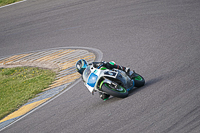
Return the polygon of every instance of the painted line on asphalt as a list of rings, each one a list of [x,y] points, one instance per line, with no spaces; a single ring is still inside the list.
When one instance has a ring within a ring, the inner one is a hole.
[[[0,121],[0,123],[14,118],[19,117],[25,114],[34,108],[45,102],[51,98],[47,98],[42,100],[26,105],[25,105],[16,111],[9,115],[7,117]]]
[[[10,4],[3,6],[0,7],[1,8],[2,8],[14,5],[20,3],[27,1],[28,0],[24,0],[22,1],[21,1]]]
[[[27,66],[39,67],[52,69],[56,71],[60,70],[59,71],[56,77],[56,80],[43,92],[39,94],[36,98],[32,99],[31,100],[16,111],[12,113],[0,121],[0,131],[4,130],[4,129],[23,118],[34,111],[48,103],[67,91],[80,81],[80,75],[76,72],[75,67],[75,63],[80,59],[84,59],[88,61],[89,62],[96,61],[100,61],[103,57],[103,55],[101,51],[97,49],[84,47],[60,47],[62,48],[57,48],[35,51],[29,52],[0,58],[0,67],[4,67],[4,68],[8,67]]]

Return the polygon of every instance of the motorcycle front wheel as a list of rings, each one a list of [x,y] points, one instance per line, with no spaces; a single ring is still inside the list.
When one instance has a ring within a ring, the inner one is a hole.
[[[120,86],[119,85],[117,89],[114,85],[113,85],[106,83],[104,83],[101,88],[102,90],[108,94],[113,96],[116,97],[120,98],[124,98],[128,96],[128,91],[124,88]]]

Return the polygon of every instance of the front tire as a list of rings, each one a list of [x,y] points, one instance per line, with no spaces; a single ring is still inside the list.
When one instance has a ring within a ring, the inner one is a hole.
[[[120,86],[119,87],[121,88],[117,88],[113,85],[106,83],[104,83],[101,88],[102,90],[108,94],[113,96],[116,97],[120,98],[124,98],[128,96],[128,91],[124,88]]]

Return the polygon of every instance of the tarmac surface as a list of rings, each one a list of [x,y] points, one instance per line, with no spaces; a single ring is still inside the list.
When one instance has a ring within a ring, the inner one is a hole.
[[[97,94],[91,95],[88,90],[84,87],[83,82],[79,82],[67,91],[44,106],[38,109],[17,122],[8,127],[1,132],[9,133],[20,132],[20,133],[51,132],[61,133],[80,132],[88,133],[92,132],[133,133],[196,133],[200,133],[200,63],[199,59],[200,55],[200,1],[198,0],[135,0],[35,0],[27,0],[27,1],[0,9],[0,57],[26,52],[52,48],[76,46],[77,47],[87,47],[99,49],[103,54],[103,60],[108,61],[114,60],[117,64],[129,67],[144,77],[146,81],[146,85],[130,93],[129,97],[123,99],[117,98],[111,98],[106,101],[101,100]]]

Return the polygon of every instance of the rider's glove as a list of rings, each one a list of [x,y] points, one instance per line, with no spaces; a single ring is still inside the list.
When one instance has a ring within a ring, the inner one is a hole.
[[[102,61],[102,64],[105,65],[108,63],[106,61]]]

